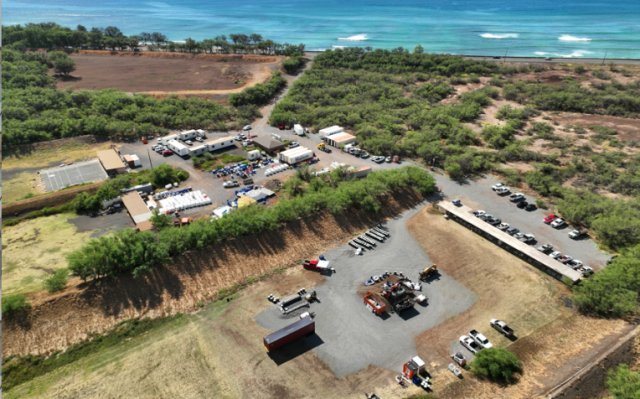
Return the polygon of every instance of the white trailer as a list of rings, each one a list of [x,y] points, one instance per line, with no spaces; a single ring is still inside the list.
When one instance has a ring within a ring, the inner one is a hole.
[[[230,136],[222,138],[206,142],[205,145],[207,145],[209,151],[213,151],[232,146],[235,146],[234,138]]]
[[[331,135],[344,132],[344,129],[339,126],[335,125],[324,129],[319,130],[320,138],[323,138],[331,136]]]
[[[131,154],[130,156],[132,159],[134,163],[134,167],[138,167],[141,166],[141,162],[139,158],[136,154]]]
[[[189,148],[189,155],[192,156],[198,156],[203,154],[206,152],[208,152],[208,146],[204,144],[201,145]]]
[[[178,140],[179,136],[177,134],[174,134],[170,135],[163,137],[160,138],[160,142],[161,144],[166,146],[168,145],[170,141]]]
[[[178,141],[174,140],[175,141],[170,141],[167,145],[167,147],[173,151],[178,155],[183,156],[185,156],[189,154],[189,147],[183,144]]]
[[[196,130],[189,130],[179,134],[180,141],[181,140],[190,140],[195,138],[198,134]]]
[[[288,162],[289,164],[293,164],[307,160],[313,158],[313,151],[308,149],[306,149],[306,151],[299,153],[294,154],[288,157]]]
[[[304,130],[301,125],[297,124],[294,125],[294,130],[297,135],[302,136],[304,135]]]
[[[258,150],[252,150],[247,153],[247,159],[251,161],[261,158],[260,151]]]
[[[296,147],[298,148],[291,149],[283,152],[279,154],[279,158],[281,162],[291,163],[289,159],[291,156],[295,156],[296,154],[304,152],[308,148],[300,147]]]

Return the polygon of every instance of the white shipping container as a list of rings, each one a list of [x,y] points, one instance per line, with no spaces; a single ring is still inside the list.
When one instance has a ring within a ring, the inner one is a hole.
[[[342,127],[335,125],[324,129],[321,129],[319,132],[321,138],[324,138],[334,134],[340,133],[344,131]]]
[[[283,161],[287,163],[291,163],[291,158],[306,151],[308,149],[304,147],[298,147],[291,150],[287,151],[283,153]]]
[[[313,151],[309,150],[306,150],[305,152],[291,156],[289,159],[290,160],[290,164],[294,164],[303,161],[313,158]]]

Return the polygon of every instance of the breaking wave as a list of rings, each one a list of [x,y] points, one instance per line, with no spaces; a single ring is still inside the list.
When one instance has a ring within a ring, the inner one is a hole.
[[[495,39],[515,38],[519,38],[519,34],[512,33],[504,34],[503,34],[484,33],[479,35],[484,38]]]
[[[592,40],[591,38],[580,38],[568,35],[562,35],[562,36],[558,38],[558,40],[565,41],[577,41],[588,42]]]
[[[361,34],[359,35],[355,35],[350,37],[344,38],[338,38],[338,40],[349,41],[364,41],[368,40],[368,38],[366,34]]]
[[[535,54],[541,56],[545,56],[549,55],[554,56],[566,58],[581,57],[583,57],[589,54],[593,54],[593,52],[591,51],[581,50],[577,50],[570,54],[563,54],[544,52],[535,52]]]

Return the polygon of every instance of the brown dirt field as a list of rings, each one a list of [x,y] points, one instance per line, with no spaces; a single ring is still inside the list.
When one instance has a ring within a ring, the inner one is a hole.
[[[640,119],[631,119],[613,116],[586,114],[565,113],[558,115],[554,115],[553,118],[562,124],[578,125],[586,129],[591,125],[601,125],[616,130],[620,133],[615,137],[622,141],[628,141],[633,140],[640,141]]]
[[[571,310],[564,307],[560,299],[570,294],[569,289],[527,264],[455,222],[448,220],[431,208],[427,207],[407,223],[409,229],[440,269],[470,289],[481,298],[471,309],[416,337],[418,354],[442,372],[437,373],[436,396],[440,398],[531,398],[544,394],[547,389],[556,385],[568,368],[575,366],[569,358],[578,363],[578,357],[585,354],[587,350],[599,350],[606,346],[607,339],[616,337],[631,327],[624,321],[597,320],[577,315]],[[524,375],[516,385],[505,387],[478,380],[465,371],[465,380],[449,385],[456,378],[445,368],[449,361],[449,344],[473,328],[480,329],[497,347],[506,347],[515,352],[524,363]],[[488,326],[489,318],[499,318],[507,321],[516,332],[518,340],[512,343]],[[467,203],[473,203],[468,199],[462,199]]]
[[[77,68],[70,77],[58,76],[57,88],[61,89],[72,86],[76,89],[100,90],[110,88],[127,92],[150,92],[150,94],[161,94],[174,91],[180,94],[220,94],[220,92],[236,91],[264,80],[280,62],[283,57],[209,54],[159,53],[150,52],[132,53],[128,52],[84,51],[70,56],[77,62]],[[238,84],[233,82],[239,80]]]
[[[341,243],[366,227],[387,217],[391,217],[420,202],[421,198],[411,190],[402,192],[387,201],[380,214],[350,211],[339,217],[323,214],[295,221],[277,231],[220,243],[201,251],[191,251],[175,259],[173,264],[155,269],[153,273],[138,279],[126,274],[104,280],[101,285],[84,284],[68,288],[55,298],[34,302],[30,310],[19,315],[5,317],[3,321],[3,356],[14,354],[46,354],[86,338],[89,331],[101,332],[123,319],[141,316],[157,317],[178,312],[189,312],[196,308],[199,301],[209,302],[218,290],[246,281],[248,277],[260,275],[277,267],[294,264],[309,256]]]

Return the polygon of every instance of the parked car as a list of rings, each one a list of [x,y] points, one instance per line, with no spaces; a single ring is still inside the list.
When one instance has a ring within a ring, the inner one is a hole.
[[[565,264],[574,259],[570,256],[566,255],[563,255],[558,258],[555,259],[559,261],[564,264]]]
[[[487,213],[483,210],[476,210],[478,211],[474,211],[473,213],[476,217],[480,217],[486,214]]]
[[[555,228],[559,228],[565,225],[566,223],[567,222],[563,219],[560,218],[555,220],[551,223],[551,227]]]
[[[370,155],[368,153],[364,152],[361,154],[361,158],[365,159],[369,157]]]
[[[194,139],[199,142],[203,142],[203,138],[199,136]]]
[[[295,148],[300,146],[301,145],[297,142],[293,142],[289,144],[289,149]]]
[[[184,144],[191,145],[189,146],[193,145],[192,141],[188,140],[184,142],[186,143]]]
[[[249,146],[247,145],[253,144],[253,140],[249,139],[242,141],[243,146]]]
[[[153,145],[152,144],[151,149],[155,151],[158,146],[159,145]]]
[[[386,156],[385,162],[387,163],[391,163],[392,159],[389,155],[387,158]]]
[[[551,61],[552,59],[553,58],[547,57],[545,57],[545,61]]]
[[[482,220],[491,219],[495,218],[494,217],[494,216],[490,214],[485,214],[478,217]]]
[[[554,259],[556,259],[562,255],[561,252],[557,251],[555,251],[548,255],[548,256]]]
[[[527,233],[529,234],[524,234],[524,235],[521,239],[522,242],[528,243],[535,240],[535,236],[533,234]]]
[[[169,156],[173,154],[173,151],[169,150],[164,150],[162,153],[163,156]]]
[[[510,228],[506,230],[506,234],[507,233],[511,235],[514,235],[520,232],[519,229],[515,228]]]
[[[498,189],[506,187],[506,185],[502,183],[497,183],[499,184],[496,184],[492,186],[492,190],[495,191]]]
[[[583,262],[582,262],[578,260],[569,260],[571,261],[567,262],[567,265],[571,267],[575,270],[578,268],[583,266]]]
[[[461,206],[462,204],[460,199],[455,199],[451,201],[452,204],[456,206]]]
[[[533,211],[537,209],[537,206],[535,204],[531,203],[529,204],[525,207],[526,212],[527,211]]]
[[[501,224],[502,222],[503,221],[499,218],[494,218],[490,221],[486,221],[490,224],[496,226]]]
[[[247,125],[243,127],[243,131],[248,131],[252,129],[251,125]]]
[[[459,340],[462,345],[467,349],[474,354],[478,352],[481,348],[474,340],[467,336],[463,335],[464,336],[461,336]]]
[[[502,223],[496,227],[498,228],[498,229],[503,231],[508,229],[511,226],[507,223]]]
[[[467,361],[463,354],[459,352],[456,353],[451,355],[451,357],[459,366],[464,367],[467,363]]]
[[[503,187],[496,190],[494,191],[499,195],[505,195],[511,192],[509,188],[507,187]]]
[[[480,333],[475,330],[470,330],[469,335],[480,347],[485,349],[492,348],[493,346],[490,342],[484,335]]]
[[[572,230],[572,231],[568,233],[569,238],[575,239],[579,237],[582,234],[577,230]]]
[[[514,234],[513,237],[519,240],[523,238],[524,237],[524,233],[519,232],[519,233]]]
[[[158,137],[157,140],[158,143],[161,143],[161,137]]]
[[[509,200],[512,202],[516,202],[520,201],[524,199],[524,195],[516,193],[509,196]]]
[[[421,291],[422,287],[421,283],[417,282],[413,282],[408,280],[403,281],[404,285],[413,290]]]
[[[549,224],[558,219],[558,216],[554,215],[549,215],[543,219],[543,222],[547,224]]]
[[[582,277],[587,277],[595,272],[593,270],[591,267],[587,266],[582,266],[576,269],[575,270],[579,272],[584,276]]]
[[[538,250],[539,251],[545,253],[545,254],[548,253],[553,250],[553,246],[550,244],[545,244],[537,248]]]
[[[223,182],[223,188],[227,188],[238,187],[239,185],[240,184],[236,181],[232,181],[234,180],[230,181],[226,181],[224,184]]]
[[[529,205],[527,201],[520,201],[517,205],[518,208],[523,209],[527,207]]]

